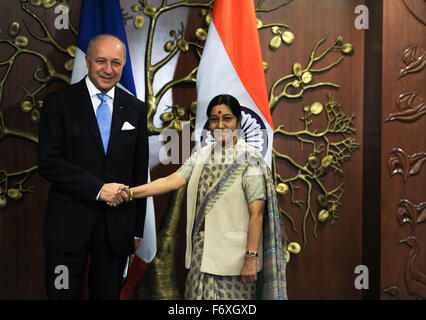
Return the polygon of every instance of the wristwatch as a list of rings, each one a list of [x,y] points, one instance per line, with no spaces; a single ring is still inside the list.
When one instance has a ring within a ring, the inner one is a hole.
[[[254,251],[250,251],[250,250],[246,252],[247,255],[253,257],[258,257],[258,253]]]

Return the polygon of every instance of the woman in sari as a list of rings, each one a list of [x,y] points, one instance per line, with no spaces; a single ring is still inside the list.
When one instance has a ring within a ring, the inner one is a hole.
[[[217,142],[197,150],[174,174],[155,180],[145,185],[134,187],[127,190],[129,200],[165,193],[179,188],[187,184],[187,217],[185,267],[189,270],[186,281],[184,298],[191,300],[197,299],[222,300],[228,299],[249,300],[261,297],[265,299],[287,299],[285,275],[286,260],[285,255],[286,240],[283,226],[280,220],[274,185],[270,171],[263,158],[256,149],[250,146],[237,134],[241,123],[241,108],[239,102],[231,95],[219,95],[212,99],[207,109],[210,131]],[[261,292],[257,292],[258,274],[263,268],[262,286],[258,286]]]

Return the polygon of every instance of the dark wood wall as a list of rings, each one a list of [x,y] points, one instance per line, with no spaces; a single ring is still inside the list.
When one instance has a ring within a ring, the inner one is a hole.
[[[17,50],[5,41],[15,41],[17,36],[25,36],[29,43],[21,49],[32,51],[20,53],[13,62],[10,74],[6,77],[7,65],[0,66],[0,79],[4,85],[0,103],[0,110],[5,118],[0,131],[0,198],[2,194],[8,202],[0,211],[0,299],[45,299],[44,281],[43,220],[47,197],[48,185],[35,171],[23,184],[23,189],[34,187],[34,193],[24,193],[21,200],[15,200],[4,194],[4,189],[16,189],[16,184],[23,176],[16,177],[12,176],[7,179],[8,185],[6,186],[6,175],[29,169],[37,164],[37,144],[33,141],[38,136],[38,123],[31,121],[32,112],[23,112],[21,108],[22,101],[33,101],[22,88],[33,94],[43,83],[35,80],[33,75],[39,65],[43,70],[37,75],[41,78],[47,78],[46,65],[38,54],[42,54],[52,65],[57,72],[69,77],[72,73],[65,69],[64,63],[72,57],[58,50],[51,44],[35,39],[28,31],[25,25],[38,37],[47,36],[38,20],[32,16],[31,12],[37,15],[60,46],[65,48],[76,43],[76,36],[68,29],[56,30],[53,23],[57,16],[54,12],[54,8],[45,8],[39,5],[34,7],[29,1],[25,4],[29,11],[24,10],[20,1],[12,1],[0,0],[0,27],[0,62],[7,61]],[[38,94],[34,95],[35,101],[43,100],[48,92],[55,90],[67,84],[61,80],[48,80],[48,85]],[[72,9],[69,20],[78,27],[80,1],[72,1]],[[4,129],[23,131],[29,138],[14,137],[9,135],[4,136]],[[17,22],[20,27],[16,35],[8,33],[13,22]],[[36,104],[30,110],[40,110]]]
[[[426,298],[426,172],[426,116],[426,109],[424,100],[426,96],[426,56],[425,52],[426,44],[425,30],[426,26],[426,5],[420,1],[388,1],[383,4],[383,62],[382,101],[381,198],[381,295],[383,299],[405,299]]]
[[[337,67],[325,72],[314,74],[313,83],[328,82],[339,84],[338,89],[327,86],[305,91],[302,98],[282,100],[273,112],[274,126],[285,125],[286,130],[293,131],[304,130],[304,124],[300,119],[303,115],[303,107],[318,101],[325,105],[329,93],[341,105],[346,115],[355,114],[354,125],[356,132],[353,137],[361,144],[363,139],[364,89],[364,30],[357,30],[354,26],[354,8],[363,1],[293,1],[281,11],[263,15],[266,22],[278,21],[287,24],[296,37],[294,43],[280,48],[276,51],[267,50],[272,35],[270,30],[261,31],[261,37],[264,59],[270,63],[270,69],[266,75],[268,86],[284,75],[291,73],[294,62],[298,62],[304,67],[308,64],[311,53],[318,41],[327,33],[328,37],[318,49],[316,57],[325,51],[339,36],[343,37],[343,43],[352,43],[356,52],[351,56],[346,56]],[[354,268],[362,263],[362,214],[362,190],[363,150],[361,146],[342,167],[344,173],[340,175],[330,171],[322,181],[329,191],[343,182],[344,186],[343,204],[339,211],[339,217],[333,225],[328,221],[323,223],[317,222],[317,238],[314,237],[314,221],[309,215],[306,221],[306,247],[297,255],[292,255],[287,269],[288,293],[289,299],[360,299],[363,293],[354,287]],[[294,219],[297,233],[290,227],[289,221],[285,219],[289,240],[304,244],[302,227],[307,203],[306,195],[308,191],[306,183],[298,183],[299,188],[295,193],[295,199],[305,201],[302,210],[290,203],[290,195],[279,196],[281,205]],[[302,152],[300,142],[278,135],[273,144],[279,152],[289,155],[299,163],[304,165],[313,148],[306,143]],[[333,50],[315,65],[315,69],[325,67],[342,56],[339,50]],[[276,166],[282,177],[292,177],[296,171],[285,161],[279,161]],[[312,200],[312,214],[316,216],[321,209],[316,199],[320,190],[313,183]],[[323,113],[317,117],[312,119],[314,128],[322,132],[327,124]],[[341,138],[337,136],[330,136],[335,140]]]
[[[293,0],[286,6],[276,11],[257,14],[263,23],[284,23],[296,37],[292,45],[283,44],[276,50],[271,50],[268,45],[273,36],[271,29],[260,30],[263,59],[270,65],[265,77],[269,89],[277,79],[291,73],[295,61],[305,67],[316,43],[327,33],[327,38],[317,51],[318,56],[328,48],[338,36],[355,47],[354,54],[345,56],[341,63],[328,71],[314,74],[313,83],[330,82],[338,84],[340,88],[324,87],[308,90],[299,99],[282,99],[273,112],[274,126],[284,125],[287,131],[303,130],[303,107],[317,101],[325,104],[330,93],[346,115],[355,115],[353,122],[356,131],[350,135],[359,143],[359,147],[342,166],[343,174],[336,174],[330,170],[322,180],[327,188],[332,189],[343,183],[344,192],[336,221],[317,222],[316,239],[314,235],[314,219],[310,216],[306,221],[306,247],[304,243],[302,226],[306,207],[307,184],[300,183],[294,199],[306,201],[302,209],[290,203],[289,193],[279,197],[281,207],[294,219],[295,233],[288,218],[284,218],[289,239],[302,245],[301,253],[292,256],[288,265],[287,280],[289,299],[309,299],[414,298],[414,291],[425,299],[424,286],[410,282],[418,273],[405,277],[414,249],[399,241],[414,235],[421,251],[417,254],[414,269],[425,274],[425,222],[414,223],[414,211],[418,220],[424,216],[425,167],[420,162],[425,151],[425,116],[409,121],[384,121],[390,113],[398,111],[397,98],[402,94],[417,92],[417,100],[412,101],[405,99],[400,103],[418,105],[425,96],[424,85],[424,68],[398,79],[399,71],[407,65],[402,59],[403,51],[413,45],[418,45],[417,51],[406,59],[421,56],[424,44],[424,24],[409,11],[404,3],[423,14],[423,1],[395,0]],[[35,172],[24,185],[35,187],[35,193],[24,194],[23,200],[15,201],[8,198],[7,206],[0,210],[0,299],[44,299],[43,274],[43,220],[48,185]],[[33,73],[41,61],[36,57],[22,54],[17,60],[6,82],[0,105],[7,127],[22,129],[37,137],[37,124],[30,122],[30,114],[20,111],[20,103],[26,98],[19,85],[34,91],[39,85],[33,78]],[[48,44],[34,39],[24,27],[24,20],[38,36],[44,33],[38,23],[22,9],[20,3],[1,0],[0,38],[14,39],[8,33],[9,24],[17,20],[21,26],[19,34],[26,35],[30,41],[28,47],[47,55],[57,70],[71,76],[62,66],[69,57]],[[23,139],[0,137],[0,167],[9,173],[26,169],[36,164],[36,144]],[[274,147],[303,165],[312,150],[306,143],[302,152],[300,143],[288,137],[278,136],[274,141]],[[40,16],[59,43],[69,45],[77,41],[70,30],[56,30],[53,26],[54,10],[31,7]],[[402,174],[390,175],[389,160],[399,156],[390,153],[397,146],[406,152],[407,162],[392,161],[394,167],[402,173],[418,168],[418,172],[404,179]],[[365,264],[370,270],[369,290],[355,289],[355,267]],[[359,30],[353,25],[357,15],[353,12],[358,5],[366,5],[369,10],[369,30]],[[187,86],[173,91],[178,105],[189,105],[195,98],[195,88]],[[177,269],[179,288],[183,288],[185,274],[183,263],[184,248],[181,243],[178,250]],[[159,229],[170,196],[155,197]],[[287,161],[277,160],[277,170],[283,178],[294,176],[295,170]],[[335,49],[317,63],[316,68],[324,67],[342,57],[341,50]],[[172,172],[176,167],[159,166],[151,172],[152,178],[160,177]],[[316,216],[321,208],[316,200],[321,191],[315,185],[312,192],[312,213]],[[78,25],[80,1],[71,1],[72,23]],[[65,85],[62,81],[54,81],[36,97],[42,100],[48,92]],[[9,44],[0,43],[0,61],[4,61],[13,51]],[[405,212],[411,217],[412,224],[407,223],[400,225],[397,215]],[[321,130],[327,122],[319,116],[314,118],[313,128]],[[182,55],[179,68],[185,69],[185,58],[191,65],[196,57]],[[191,19],[199,21],[198,11],[191,11]],[[414,209],[401,210],[410,207],[404,199],[415,205]],[[1,80],[6,68],[0,67]],[[270,6],[283,2],[273,0]],[[0,182],[4,175],[0,170]],[[183,240],[184,227],[180,231]],[[335,136],[333,142],[341,138]]]

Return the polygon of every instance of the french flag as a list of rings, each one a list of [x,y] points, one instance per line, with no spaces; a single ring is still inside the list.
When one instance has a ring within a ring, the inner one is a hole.
[[[227,0],[215,0],[213,8],[212,17],[208,32],[197,75],[197,100],[196,131],[198,135],[199,147],[213,141],[209,132],[204,130],[208,128],[206,110],[211,99],[220,94],[229,94],[233,96],[241,103],[243,116],[241,122],[242,136],[247,143],[257,148],[263,155],[267,163],[271,166],[272,156],[273,124],[269,106],[260,45],[255,13],[254,1],[250,0],[231,1]],[[202,131],[205,136],[199,136]]]
[[[119,86],[136,97],[136,91],[126,33],[123,21],[120,4],[120,0],[83,0],[81,9],[79,31],[74,66],[72,74],[71,83],[75,83],[81,80],[87,73],[85,58],[88,44],[91,39],[97,35],[102,34],[110,34],[119,37],[126,45],[126,60]],[[137,250],[132,263],[123,270],[123,276],[127,279],[121,291],[121,299],[127,299],[142,276],[149,264],[154,259],[157,250],[154,208],[152,196],[147,199],[147,210],[144,231],[144,237],[141,245]],[[87,298],[87,289],[82,295],[83,298]]]

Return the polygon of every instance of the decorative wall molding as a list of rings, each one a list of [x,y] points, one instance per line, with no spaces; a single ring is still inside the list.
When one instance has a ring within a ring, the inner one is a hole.
[[[414,45],[409,47],[403,52],[402,59],[406,66],[400,70],[400,72],[399,79],[407,75],[412,73],[416,73],[422,71],[426,64],[426,52],[423,47],[422,49],[422,53],[418,53],[418,49],[417,45]]]
[[[426,221],[426,202],[423,202],[417,205],[406,199],[401,199],[398,204],[397,214],[397,218],[401,226],[405,223],[409,224],[414,228],[418,224],[422,223]]]
[[[426,4],[425,0],[402,0],[404,4],[410,13],[420,22],[424,25],[426,25],[426,19],[425,15],[426,9],[425,11]]]
[[[418,97],[418,92],[412,92],[408,93],[400,94],[396,100],[396,105],[399,111],[391,113],[388,116],[385,120],[385,122],[393,121],[397,120],[405,122],[413,122],[421,118],[426,112],[426,105],[422,97]]]
[[[401,298],[401,294],[400,290],[398,286],[391,286],[383,290],[383,293],[394,297],[398,300],[402,299]]]
[[[410,155],[405,152],[402,148],[396,147],[390,152],[391,156],[388,161],[388,165],[390,172],[390,176],[397,174],[401,174],[404,180],[404,182],[407,181],[408,177],[419,173],[421,169],[423,164],[426,160],[426,152],[417,153]]]
[[[417,238],[413,236],[409,236],[409,237],[400,241],[400,243],[404,243],[411,248],[408,258],[406,269],[405,278],[408,294],[414,296],[420,300],[426,299],[426,275],[422,272],[417,269],[416,264],[416,259],[420,251],[419,244]],[[424,265],[420,267],[424,268]]]

